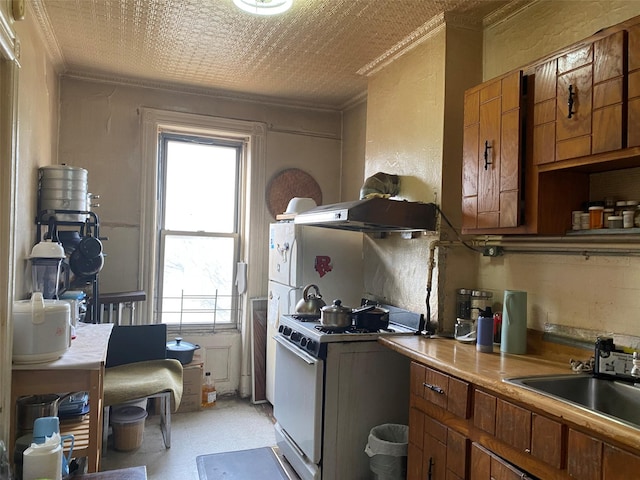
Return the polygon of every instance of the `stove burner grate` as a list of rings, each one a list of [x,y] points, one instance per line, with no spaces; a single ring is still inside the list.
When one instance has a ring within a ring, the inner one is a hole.
[[[315,322],[319,320],[321,315],[317,314],[292,314],[291,317],[299,321],[304,322]]]
[[[325,334],[362,334],[379,332],[379,330],[376,330],[364,328],[359,328],[353,325],[345,327],[337,328],[331,327],[327,327],[320,325],[316,325],[314,328],[318,331]]]

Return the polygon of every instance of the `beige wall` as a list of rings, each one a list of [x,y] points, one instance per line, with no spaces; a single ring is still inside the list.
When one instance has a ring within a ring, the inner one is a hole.
[[[401,190],[398,197],[413,201],[436,202],[455,226],[459,229],[461,195],[462,111],[464,90],[481,81],[481,58],[482,32],[478,29],[469,29],[450,22],[434,31],[428,39],[385,68],[369,80],[368,95],[366,162],[366,176],[381,171],[401,175]],[[365,285],[367,292],[395,304],[426,314],[425,298],[428,278],[429,248],[438,237],[430,235],[404,240],[395,234],[383,239],[365,238]],[[458,268],[468,264],[470,256],[464,253],[453,255],[459,248],[439,247],[436,251],[436,267],[432,276],[432,289],[430,297],[431,320],[439,322],[441,329],[452,329],[454,320],[454,290],[473,279],[475,268]],[[456,239],[445,226],[442,238],[447,240]]]
[[[18,88],[18,156],[17,183],[18,207],[16,213],[16,274],[15,293],[16,299],[28,298],[31,286],[30,263],[26,260],[36,240],[36,229],[34,221],[37,213],[37,184],[39,167],[56,163],[58,119],[59,85],[58,76],[45,52],[42,41],[32,15],[27,14],[25,20],[14,24],[21,45],[20,66]]]
[[[484,79],[487,80],[532,62],[553,52],[586,38],[600,30],[640,14],[640,2],[635,0],[597,1],[583,0],[539,0],[506,20],[486,28],[484,34]]]
[[[311,174],[321,186],[324,203],[338,202],[340,198],[340,183],[335,180],[340,177],[341,121],[340,112],[283,107],[180,92],[63,77],[61,92],[61,117],[59,161],[85,168],[89,171],[89,191],[100,195],[100,207],[95,209],[101,220],[101,234],[109,238],[105,243],[106,261],[100,276],[102,292],[134,290],[138,288],[138,251],[141,215],[141,185],[145,162],[141,157],[141,135],[140,108],[145,107],[266,123],[267,127],[266,164],[266,180],[285,168],[299,168]],[[265,192],[252,192],[252,196],[262,205],[266,223],[273,221],[264,204]],[[262,294],[266,293],[266,280]]]
[[[365,100],[345,110],[342,115],[342,136],[344,140],[342,150],[341,191],[340,201],[345,202],[359,199],[360,189],[364,182],[366,135],[366,124],[367,104]]]
[[[547,323],[605,332],[640,336],[640,324],[636,321],[640,297],[640,260],[636,257],[593,257],[534,254],[509,254],[504,257],[492,259],[480,257],[480,266],[474,287],[493,290],[497,301],[501,304],[503,289],[520,289],[528,292],[528,325],[542,331]],[[620,22],[640,14],[640,1],[582,1],[578,9],[573,1],[540,1],[504,22],[486,29],[484,46],[485,80],[504,73],[587,37],[600,29]]]
[[[412,200],[433,201],[435,195],[453,224],[459,228],[460,209],[461,127],[461,92],[467,87],[511,70],[589,36],[598,30],[640,14],[640,2],[580,2],[578,10],[574,1],[539,1],[507,19],[484,30],[483,60],[473,40],[473,32],[451,25],[382,70],[369,83],[367,121],[366,176],[380,170],[410,176],[399,196]],[[529,292],[528,324],[532,328],[543,330],[546,323],[630,335],[640,335],[640,326],[635,319],[640,296],[637,288],[640,262],[636,257],[592,257],[540,254],[511,254],[498,258],[485,258],[461,247],[441,247],[439,251],[438,294],[437,317],[446,330],[452,326],[455,289],[463,287],[493,290],[496,309],[500,310],[504,289],[521,289]],[[403,241],[395,237],[378,241],[367,237],[365,244],[366,266],[365,282],[369,292],[411,308],[425,309],[421,303],[427,274],[427,252],[430,238]],[[468,63],[457,61],[475,48],[476,62],[484,62],[484,70],[470,58]],[[443,229],[446,239],[454,236]]]
[[[11,165],[11,156],[2,156],[3,171],[6,175],[15,170],[15,185],[17,201],[11,239],[15,248],[15,282],[10,283],[9,298],[17,300],[27,298],[30,288],[30,267],[27,257],[36,239],[35,226],[37,187],[37,168],[54,162],[57,148],[58,110],[58,78],[41,40],[31,12],[27,10],[26,20],[12,23],[20,49],[16,104],[17,124],[16,165]],[[3,362],[0,391],[0,439],[7,440],[8,436],[9,415],[12,410],[9,404],[10,362]],[[12,327],[10,317],[7,329],[0,329],[0,349],[4,359],[11,357]],[[5,219],[11,216],[11,205],[3,203],[1,214]],[[3,244],[2,255],[9,256],[9,247]],[[2,108],[7,109],[7,96],[2,97]],[[7,11],[7,2],[2,3],[3,12]],[[3,186],[11,183],[3,179]],[[8,85],[3,85],[3,96]],[[3,192],[3,199],[8,197],[7,192]],[[10,272],[2,272],[7,277]]]

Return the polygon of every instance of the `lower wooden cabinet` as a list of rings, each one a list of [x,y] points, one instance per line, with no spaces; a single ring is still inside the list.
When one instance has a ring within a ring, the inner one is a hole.
[[[640,477],[640,456],[612,445],[585,431],[581,431],[567,425],[559,418],[555,418],[508,400],[496,393],[479,388],[445,373],[414,362],[412,369],[411,406],[409,419],[408,480],[521,480],[537,478],[553,480],[565,480],[572,478],[583,480],[625,480]],[[444,389],[440,395],[424,383]],[[462,393],[452,394],[459,386]]]

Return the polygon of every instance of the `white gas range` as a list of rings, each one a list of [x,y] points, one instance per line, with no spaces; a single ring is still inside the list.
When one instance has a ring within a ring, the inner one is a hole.
[[[409,396],[409,359],[379,344],[376,340],[382,335],[416,335],[424,328],[422,315],[384,304],[389,311],[389,326],[386,330],[366,331],[353,327],[343,331],[323,331],[318,318],[299,318],[289,315],[281,316],[279,331],[275,338],[277,343],[276,358],[274,415],[276,419],[276,440],[282,453],[303,480],[370,479],[369,458],[364,452],[371,428],[384,423],[408,424]]]

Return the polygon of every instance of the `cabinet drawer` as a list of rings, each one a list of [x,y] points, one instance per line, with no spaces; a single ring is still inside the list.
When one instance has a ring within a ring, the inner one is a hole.
[[[496,432],[495,436],[502,441],[520,451],[528,453],[531,451],[531,420],[532,414],[530,411],[506,401],[498,399],[496,405]]]
[[[496,421],[496,403],[497,399],[494,396],[479,390],[475,390],[474,397],[474,409],[473,422],[476,427],[492,435],[495,435]]]
[[[568,438],[567,455],[567,473],[573,478],[583,480],[598,480],[601,478],[602,458],[603,445],[601,441],[569,428]]]
[[[561,423],[534,413],[532,415],[531,440],[531,455],[553,467],[561,469],[564,465],[566,429]]]
[[[468,418],[470,413],[470,406],[469,384],[466,382],[436,370],[414,362],[411,363],[411,393],[423,399],[462,418]]]

